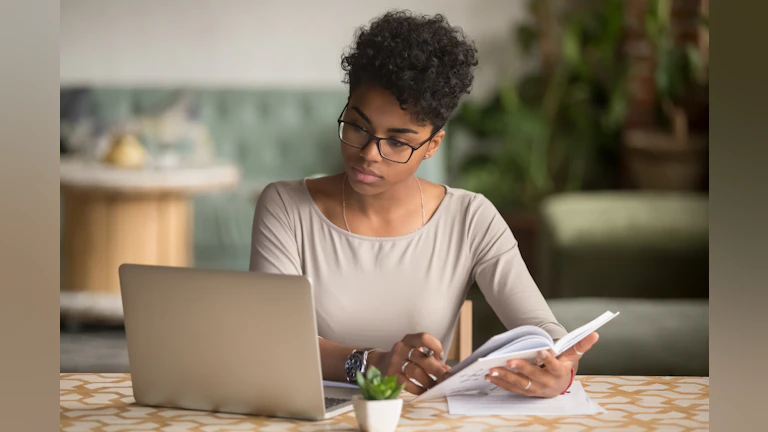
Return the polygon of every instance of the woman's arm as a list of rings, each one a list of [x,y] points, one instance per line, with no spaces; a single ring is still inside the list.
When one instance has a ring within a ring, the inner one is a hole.
[[[262,192],[257,202],[253,224],[250,262],[249,271],[277,274],[302,275],[303,273],[293,220],[292,204],[286,191],[276,184],[270,184]],[[340,381],[346,381],[344,370],[345,361],[355,348],[346,346],[318,337],[323,376],[325,380]]]
[[[517,242],[507,224],[490,201],[480,194],[472,200],[467,214],[470,257],[474,264],[472,276],[488,302],[507,329],[514,328],[523,325],[535,325],[546,331],[555,339],[563,338],[568,332],[559,324],[530,274],[521,256]]]
[[[489,303],[505,326],[509,329],[522,325],[535,325],[546,331],[556,341],[568,333],[557,321],[523,261],[516,241],[508,226],[499,213],[485,197],[476,196],[468,212],[470,252],[474,264],[473,277]],[[569,386],[578,367],[578,360],[597,340],[598,335],[593,333],[556,359],[549,350],[540,352],[539,357],[545,367],[537,367],[521,360],[510,360],[505,368],[492,369],[486,379],[501,388],[528,396],[555,397]]]
[[[356,349],[363,349],[366,347],[350,347],[322,338],[318,338],[319,342],[319,347],[321,355],[321,360],[323,379],[338,382],[344,382],[347,380],[344,366],[347,359],[352,352]],[[369,364],[372,359],[369,356]],[[369,354],[373,355],[374,353]]]
[[[249,267],[250,271],[273,274],[280,274],[299,275],[303,274],[300,255],[295,233],[293,217],[295,212],[288,209],[293,206],[287,192],[277,184],[273,183],[264,188],[260,195],[256,205],[252,230],[252,237],[250,263]]]

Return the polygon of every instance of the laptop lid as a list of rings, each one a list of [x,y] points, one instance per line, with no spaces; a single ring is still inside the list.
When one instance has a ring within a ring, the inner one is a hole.
[[[119,270],[129,360],[135,400],[142,405],[306,419],[322,419],[324,415],[323,387],[312,290],[309,280],[303,276],[271,275],[248,272],[165,267],[125,264]]]

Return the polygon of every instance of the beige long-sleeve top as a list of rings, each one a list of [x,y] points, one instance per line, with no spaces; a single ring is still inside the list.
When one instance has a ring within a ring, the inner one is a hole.
[[[319,336],[348,346],[371,347],[388,350],[408,333],[426,332],[439,339],[446,350],[450,347],[459,311],[469,289],[474,281],[507,329],[527,324],[541,327],[557,340],[567,332],[556,320],[523,261],[513,234],[494,206],[482,195],[446,186],[446,195],[431,219],[420,229],[405,236],[386,238],[367,237],[345,231],[326,218],[314,202],[304,180],[272,183],[263,190],[256,207],[253,226],[250,271],[308,276],[313,283]]]

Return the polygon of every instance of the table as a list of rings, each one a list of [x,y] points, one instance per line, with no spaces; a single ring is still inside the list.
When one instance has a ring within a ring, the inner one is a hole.
[[[709,377],[702,377],[577,376],[591,398],[608,411],[595,416],[569,417],[548,417],[452,416],[448,414],[445,399],[405,405],[397,431],[453,430],[472,431],[507,430],[579,430],[638,430],[661,429],[668,431],[709,430]],[[138,406],[134,404],[129,374],[60,374],[60,425],[62,431],[115,431],[128,430],[207,431],[254,430],[265,429],[277,431],[356,430],[354,411],[322,422],[313,422]]]
[[[201,163],[190,163],[171,168],[123,169],[80,158],[62,156],[60,160],[60,188],[63,201],[62,216],[62,232],[63,272],[61,280],[61,299],[62,315],[80,315],[80,317],[122,320],[122,309],[119,297],[118,267],[124,263],[132,263],[177,266],[188,266],[192,264],[192,231],[190,194],[233,188],[239,181],[241,172],[233,164],[221,162]]]

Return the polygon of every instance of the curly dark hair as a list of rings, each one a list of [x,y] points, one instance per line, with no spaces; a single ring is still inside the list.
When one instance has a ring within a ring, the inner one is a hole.
[[[407,10],[394,10],[371,21],[369,27],[360,27],[356,32],[354,42],[342,57],[341,65],[345,73],[344,83],[349,84],[350,93],[363,83],[375,83],[393,94],[403,109],[410,109],[414,122],[420,125],[432,124],[434,132],[444,125],[458,105],[460,98],[470,90],[474,76],[474,67],[478,64],[476,47],[465,35],[461,28],[452,26],[442,14],[431,16],[415,14]]]

